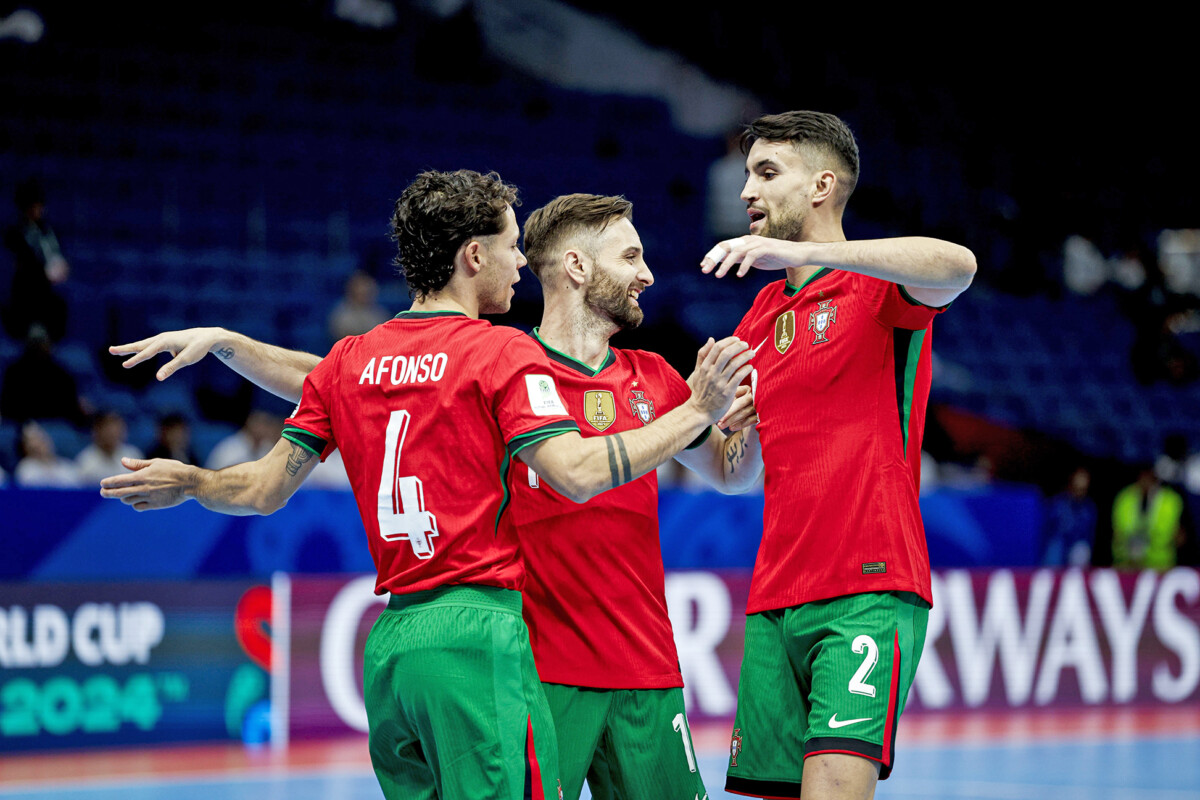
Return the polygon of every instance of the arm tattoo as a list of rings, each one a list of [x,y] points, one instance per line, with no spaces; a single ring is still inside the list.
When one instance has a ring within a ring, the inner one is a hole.
[[[725,457],[728,464],[730,474],[736,472],[738,467],[744,458],[747,449],[744,436],[740,430],[737,434],[729,439],[726,445]]]
[[[306,449],[294,443],[291,443],[291,453],[289,454],[285,468],[289,475],[295,476],[304,464],[313,458],[313,454]]]
[[[214,355],[223,360],[231,360],[235,355],[235,350],[231,347],[223,347],[214,351],[213,350]]]
[[[616,488],[620,483],[619,476],[619,472],[616,460],[615,451],[611,437],[603,437],[607,448],[609,465],[612,484],[612,488]]]
[[[622,438],[620,434],[614,434],[615,442],[620,454],[621,462],[623,468],[622,475],[622,483],[632,480],[633,476],[630,461]]]

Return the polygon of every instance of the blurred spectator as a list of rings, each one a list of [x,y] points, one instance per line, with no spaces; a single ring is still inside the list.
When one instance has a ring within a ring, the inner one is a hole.
[[[19,447],[21,458],[14,471],[14,480],[19,485],[27,487],[55,487],[66,488],[79,486],[81,482],[79,471],[75,463],[70,460],[57,455],[53,440],[45,430],[35,422],[28,422],[23,426]]]
[[[726,154],[709,165],[707,176],[707,196],[706,229],[711,243],[749,234],[749,218],[747,214],[747,204],[739,198],[746,181],[746,159],[740,148],[741,127],[728,131],[726,138]]]
[[[26,339],[32,326],[40,325],[54,341],[60,340],[66,330],[67,304],[54,288],[68,279],[69,266],[62,254],[56,234],[45,218],[45,197],[39,182],[33,178],[20,182],[16,190],[15,200],[20,216],[19,221],[5,230],[4,246],[13,253],[15,267],[8,308],[4,310],[5,326],[15,339]]]
[[[0,388],[0,416],[19,422],[35,419],[63,419],[82,426],[86,416],[74,377],[53,356],[51,341],[42,327],[36,324],[31,330],[23,354],[5,369]]]
[[[282,420],[271,413],[261,410],[255,410],[250,412],[242,428],[218,442],[209,455],[205,467],[213,471],[237,464],[257,460],[269,453],[279,439],[282,431]]]
[[[96,416],[93,422],[92,433],[93,442],[76,457],[76,465],[79,471],[82,485],[97,485],[105,477],[126,472],[126,468],[121,463],[121,458],[142,458],[143,454],[140,450],[126,442],[127,428],[125,421],[117,412],[104,412]]]
[[[1082,465],[1072,473],[1065,489],[1050,500],[1047,509],[1047,516],[1041,550],[1041,563],[1046,566],[1069,567],[1086,567],[1091,564],[1098,520],[1098,510],[1089,495],[1092,474]]]
[[[199,460],[191,447],[190,441],[191,433],[189,424],[183,415],[176,413],[170,413],[161,417],[157,422],[156,441],[146,455],[147,458],[156,458],[173,459],[186,464],[198,464]]]
[[[1063,279],[1068,289],[1077,294],[1084,295],[1092,295],[1106,283],[1109,277],[1108,263],[1100,251],[1089,239],[1079,235],[1072,235],[1065,240],[1063,251]]]
[[[377,301],[379,288],[375,279],[365,272],[355,271],[347,281],[343,297],[330,313],[328,320],[329,331],[334,341],[350,336],[363,334],[390,318],[389,314]]]
[[[1179,493],[1161,483],[1152,467],[1146,466],[1140,470],[1138,480],[1120,491],[1115,498],[1112,513],[1114,566],[1134,569],[1149,568],[1164,571],[1176,565],[1178,547],[1183,541],[1183,499]]]

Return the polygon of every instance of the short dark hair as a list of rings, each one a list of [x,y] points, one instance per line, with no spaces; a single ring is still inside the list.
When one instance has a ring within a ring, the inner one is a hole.
[[[558,251],[569,237],[585,232],[598,235],[612,222],[622,218],[632,220],[632,203],[622,196],[606,196],[577,193],[558,197],[533,212],[526,221],[524,228],[525,253],[531,270],[541,282],[545,271],[556,259]]]
[[[419,174],[396,201],[391,223],[391,236],[397,242],[398,252],[395,262],[406,279],[410,293],[418,299],[445,288],[453,275],[455,256],[460,246],[475,237],[495,235],[504,229],[506,208],[519,205],[517,187],[505,183],[495,171],[483,174],[468,169],[450,172],[425,171]]]
[[[833,160],[833,164],[818,164],[814,166],[831,166],[838,175],[843,191],[841,198],[843,204],[853,191],[858,181],[860,165],[859,149],[854,136],[848,125],[837,116],[822,112],[801,110],[762,116],[747,125],[741,137],[741,148],[744,155],[748,153],[755,141],[761,139],[771,142],[788,142],[798,149],[806,149]]]

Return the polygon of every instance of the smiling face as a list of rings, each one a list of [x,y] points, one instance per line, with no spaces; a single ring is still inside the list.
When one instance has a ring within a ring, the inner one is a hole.
[[[504,227],[499,233],[478,238],[483,247],[484,264],[477,278],[477,293],[480,314],[498,314],[508,311],[514,294],[513,286],[520,280],[519,271],[527,262],[519,246],[520,232],[513,209],[510,205],[506,210]]]
[[[594,259],[593,271],[584,296],[585,305],[594,312],[608,318],[621,329],[635,328],[643,321],[644,313],[638,303],[638,296],[653,283],[653,275],[644,261],[642,244],[635,228],[629,218],[621,218],[610,223],[597,235],[590,254]]]
[[[814,173],[799,150],[789,142],[775,142],[759,139],[752,145],[746,159],[747,179],[740,198],[747,203],[750,222],[750,233],[772,238],[799,241],[813,209]]]

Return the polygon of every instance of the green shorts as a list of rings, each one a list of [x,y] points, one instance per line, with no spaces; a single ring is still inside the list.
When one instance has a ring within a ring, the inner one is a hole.
[[[887,779],[893,766],[896,729],[924,645],[929,605],[913,593],[889,592],[849,595],[748,616],[726,790],[742,794],[799,799],[804,758],[818,753],[844,753],[861,756],[880,764],[880,779]]]
[[[559,761],[565,800],[578,800],[585,779],[595,800],[614,800],[618,798],[670,798],[674,800],[696,800],[707,796],[697,765],[685,713],[682,689],[677,688],[630,690],[595,689],[545,683],[544,688],[558,736]]]
[[[492,587],[460,585],[392,597],[367,638],[364,661],[364,695],[369,725],[369,746],[372,763],[385,797],[391,800],[522,800],[558,800],[557,744],[550,715],[534,664],[526,627],[521,616],[521,593]]]

